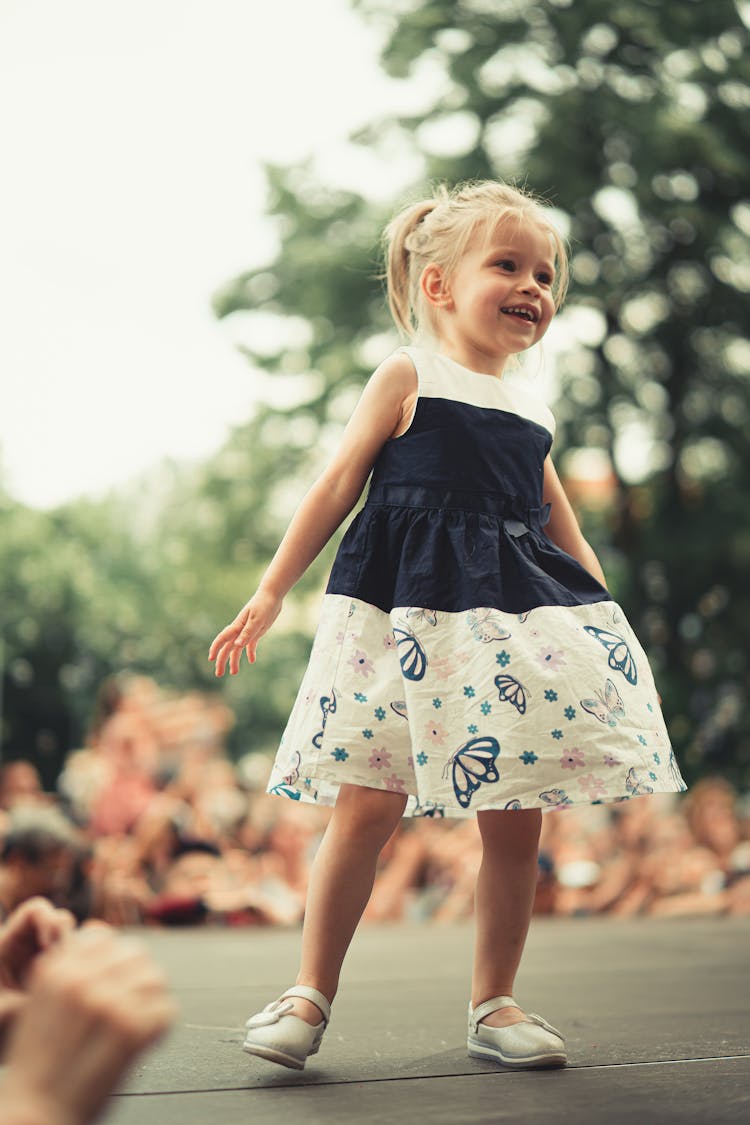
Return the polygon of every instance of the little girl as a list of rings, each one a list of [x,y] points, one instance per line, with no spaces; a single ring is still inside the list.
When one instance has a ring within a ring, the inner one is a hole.
[[[600,563],[581,532],[549,454],[555,429],[554,417],[521,380],[505,377],[506,362],[542,339],[564,296],[567,278],[566,251],[544,205],[529,194],[496,182],[479,181],[403,209],[387,228],[389,302],[396,323],[415,343],[390,354],[369,380],[331,463],[304,498],[256,593],[210,647],[217,675],[237,673],[243,648],[251,665],[287,594],[356,503],[371,473],[367,500],[342,539],[329,581],[311,657],[274,766],[268,792],[335,806],[311,873],[297,984],[248,1021],[245,1051],[299,1070],[320,1047],[347,949],[371,893],[378,855],[403,815],[477,817],[484,853],[476,888],[476,935],[468,1033],[468,1053],[514,1067],[562,1066],[567,1062],[562,1034],[538,1015],[521,1011],[512,994],[534,902],[542,811],[576,804],[621,801],[638,795],[685,790],[669,741],[648,661],[622,610],[609,595]]]

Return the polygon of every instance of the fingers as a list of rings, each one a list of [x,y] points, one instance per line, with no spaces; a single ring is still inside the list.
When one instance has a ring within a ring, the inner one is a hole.
[[[217,677],[222,676],[228,666],[231,676],[238,673],[243,649],[250,664],[255,663],[257,643],[273,624],[282,607],[282,601],[266,592],[259,591],[246,605],[230,625],[220,632],[214,640],[209,649],[209,660],[215,661],[215,673]]]
[[[265,629],[260,629],[257,620],[249,614],[244,614],[241,626],[236,622],[220,633],[209,650],[209,660],[216,660],[215,673],[217,677],[222,676],[228,665],[231,676],[238,673],[243,649],[246,653],[249,663],[255,663],[257,642]]]
[[[33,897],[14,910],[0,931],[0,981],[10,987],[22,987],[24,979],[36,957],[59,942],[75,928],[75,919],[69,911],[56,908],[45,898]]]

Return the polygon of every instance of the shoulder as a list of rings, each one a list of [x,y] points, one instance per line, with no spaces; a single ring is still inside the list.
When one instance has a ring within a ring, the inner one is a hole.
[[[373,374],[372,379],[384,384],[400,387],[406,391],[413,390],[417,381],[417,372],[414,360],[406,349],[398,349],[392,353],[378,366]]]
[[[414,363],[406,352],[400,350],[392,353],[376,368],[369,380],[368,389],[380,397],[384,397],[391,401],[402,402],[417,392],[418,386],[418,378]]]

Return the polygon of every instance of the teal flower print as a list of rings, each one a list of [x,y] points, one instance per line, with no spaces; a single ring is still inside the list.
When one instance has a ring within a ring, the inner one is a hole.
[[[424,766],[428,761],[428,756],[425,752],[421,752],[417,754],[416,761],[420,766]]]
[[[377,707],[374,711],[374,715],[377,720],[381,721],[385,719],[386,714],[385,710],[381,707]]]
[[[481,705],[480,709],[483,715],[490,714],[492,709],[491,705],[488,701],[484,701]]]
[[[332,757],[337,761],[345,761],[349,756],[348,752],[344,748],[340,747],[336,747],[331,753]]]
[[[652,756],[654,761],[656,765],[660,765],[661,763],[660,754],[659,756],[658,752],[654,752]]]
[[[563,738],[563,731],[559,729],[555,729],[550,732],[551,733],[551,737],[557,740]]]
[[[478,726],[473,723],[467,726],[467,730],[470,734],[474,734],[478,733]]]
[[[646,740],[642,735],[638,735],[638,740],[640,744],[646,746]]]
[[[653,707],[651,703],[647,703],[646,706],[648,711],[653,713]]]
[[[573,720],[576,714],[576,709],[572,705],[568,705],[563,712],[565,717],[569,720]]]
[[[440,709],[442,706],[442,700],[439,696],[432,699],[432,704],[435,709]]]
[[[649,778],[654,781],[658,780],[657,779],[657,775],[654,771],[649,771]]]
[[[519,755],[519,759],[525,764],[529,764],[533,765],[538,759],[538,756],[532,751],[526,751],[521,755]]]
[[[372,729],[367,728],[362,730],[363,737],[367,739],[371,739],[374,737]]]
[[[356,692],[354,696],[355,701],[362,703],[367,702],[367,697],[364,693]]]
[[[510,663],[511,657],[507,651],[503,650],[496,654],[496,662],[502,667],[506,667]]]
[[[544,697],[547,701],[552,702],[557,701],[558,697],[557,692],[553,689],[547,689],[544,693]]]
[[[463,692],[466,698],[473,698],[476,693],[474,687],[470,685],[465,685],[463,689]]]

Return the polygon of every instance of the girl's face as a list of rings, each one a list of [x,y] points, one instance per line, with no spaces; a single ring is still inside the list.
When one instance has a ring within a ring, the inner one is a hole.
[[[454,351],[470,361],[467,366],[484,365],[480,368],[499,375],[507,358],[528,348],[540,340],[547,330],[555,311],[552,287],[555,275],[554,258],[549,234],[531,221],[510,217],[498,225],[489,238],[481,231],[471,242],[450,279],[444,282],[444,302],[440,307],[438,321],[439,334]]]

